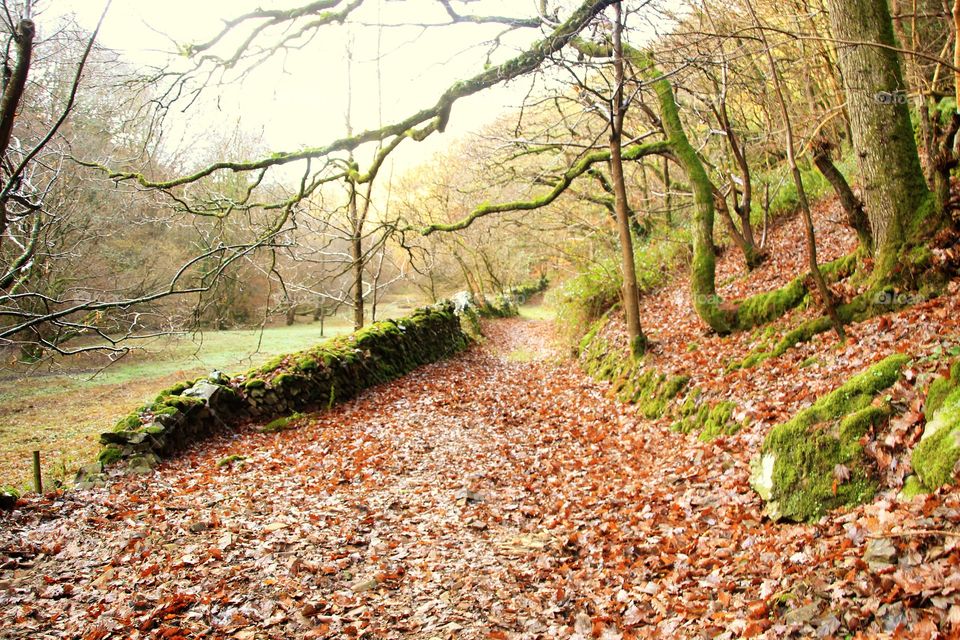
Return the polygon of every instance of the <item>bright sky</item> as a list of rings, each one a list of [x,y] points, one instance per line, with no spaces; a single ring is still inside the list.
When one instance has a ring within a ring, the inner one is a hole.
[[[351,122],[355,132],[375,128],[432,105],[448,85],[482,71],[490,53],[490,42],[505,31],[501,25],[459,25],[425,30],[409,23],[446,24],[450,19],[436,0],[368,0],[351,16],[352,26],[326,27],[302,50],[278,56],[235,83],[210,90],[184,115],[168,117],[166,133],[176,146],[219,159],[249,160],[251,153],[223,153],[224,142],[238,129],[270,152],[318,146],[345,136],[348,87],[347,42],[353,42]],[[218,32],[224,21],[259,7],[270,9],[302,6],[308,0],[114,0],[99,39],[103,45],[120,52],[130,63],[164,65],[172,53],[187,44],[207,41]],[[447,132],[430,136],[425,142],[405,141],[392,155],[380,174],[398,176],[508,112],[515,112],[530,90],[530,79],[522,78],[456,102]],[[34,0],[40,29],[55,23],[58,16],[74,13],[80,25],[92,31],[106,0]],[[537,0],[472,0],[453,4],[463,12],[529,17],[536,14]],[[489,62],[498,63],[516,55],[540,34],[535,30],[523,29],[504,37]],[[285,181],[299,181],[302,167],[290,166],[280,171]],[[685,5],[688,0],[653,0],[667,7]],[[652,34],[651,25],[638,25],[641,39]],[[557,0],[570,8],[583,0]],[[400,23],[408,26],[379,28],[372,25]],[[228,56],[234,49],[222,48],[215,53]],[[357,156],[362,164],[371,151]],[[173,58],[186,65],[185,57]]]
[[[344,135],[347,92],[346,41],[354,41],[352,125],[356,131],[378,127],[380,122],[390,122],[434,103],[441,91],[451,83],[482,71],[490,41],[503,27],[465,25],[426,31],[416,27],[379,28],[356,26],[322,29],[323,38],[312,41],[307,49],[281,57],[251,74],[235,87],[208,92],[208,101],[192,110],[186,124],[186,139],[201,137],[216,128],[228,129],[236,124],[255,135],[262,131],[265,145],[274,151],[317,145]],[[304,2],[251,0],[165,0],[161,2],[114,0],[99,39],[103,45],[118,50],[132,63],[157,63],[178,45],[206,40],[216,33],[223,20],[260,6],[267,8],[296,6]],[[448,132],[423,144],[404,143],[398,159],[402,165],[419,162],[467,132],[489,122],[522,99],[529,83],[521,81],[457,103]],[[435,0],[369,0],[354,17],[359,22],[445,22],[448,18]],[[37,13],[40,24],[59,14],[73,12],[82,26],[92,29],[103,7],[103,0],[39,0]],[[532,15],[534,0],[484,0],[483,11]],[[494,62],[513,55],[523,43],[506,39]],[[381,51],[380,73],[382,92],[377,91],[377,49]],[[524,30],[526,41],[537,34]]]

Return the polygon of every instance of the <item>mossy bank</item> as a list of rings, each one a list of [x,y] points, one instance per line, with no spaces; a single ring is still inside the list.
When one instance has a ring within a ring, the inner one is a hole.
[[[956,472],[960,458],[960,360],[956,360],[951,367],[948,375],[936,378],[929,386],[925,402],[925,417],[927,421],[920,441],[912,453],[911,462],[915,475],[908,478],[903,492],[908,497],[921,493],[928,493],[946,484],[954,484],[956,480]]]
[[[744,424],[736,418],[737,406],[735,402],[708,400],[697,387],[691,385],[687,375],[667,375],[656,370],[646,358],[632,357],[627,348],[616,343],[610,325],[613,309],[599,319],[581,341],[579,347],[579,357],[582,368],[596,379],[611,381],[611,391],[620,401],[636,404],[641,415],[650,420],[669,418],[672,422],[672,430],[684,433],[698,433],[701,440],[710,441],[722,435],[734,435]]]

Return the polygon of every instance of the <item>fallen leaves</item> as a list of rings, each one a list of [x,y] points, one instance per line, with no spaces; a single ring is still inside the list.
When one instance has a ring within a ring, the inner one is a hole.
[[[226,435],[163,465],[150,477],[120,479],[109,488],[39,498],[0,521],[0,606],[6,637],[257,638],[568,638],[907,637],[916,630],[945,637],[960,631],[960,538],[960,499],[954,491],[906,503],[890,498],[849,512],[832,514],[815,525],[776,526],[762,519],[759,500],[748,487],[748,461],[757,437],[749,432],[708,445],[638,420],[632,408],[607,399],[604,385],[587,380],[567,363],[508,359],[515,350],[548,355],[548,326],[508,320],[488,326],[489,342],[453,361],[438,363],[307,420],[301,429],[268,436],[251,430]],[[921,406],[913,384],[892,392],[907,411],[881,444],[895,446],[914,437]],[[752,412],[779,414],[782,405],[773,396],[750,404]],[[218,466],[216,461],[243,453],[243,465]]]

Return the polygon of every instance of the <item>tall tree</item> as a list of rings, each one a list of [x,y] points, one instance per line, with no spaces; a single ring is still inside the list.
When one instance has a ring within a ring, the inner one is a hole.
[[[621,3],[617,2],[614,6],[614,18],[612,40],[613,47],[614,89],[611,101],[609,145],[610,153],[610,167],[614,197],[614,204],[622,258],[621,262],[623,282],[623,300],[631,351],[636,355],[642,353],[646,347],[646,339],[641,327],[639,307],[639,295],[632,237],[630,214],[623,171],[622,144],[624,121],[627,104],[624,99],[624,54],[622,41],[623,21]]]
[[[807,248],[808,264],[810,271],[821,297],[823,306],[829,316],[840,339],[845,340],[845,332],[836,311],[832,294],[819,268],[814,227],[808,199],[796,158],[796,146],[793,126],[778,68],[765,32],[751,1],[746,0],[747,7],[758,29],[780,107],[784,126],[787,159],[796,189],[804,224]]]
[[[912,241],[940,223],[940,218],[921,166],[907,102],[897,97],[906,95],[907,89],[903,76],[887,0],[828,0],[833,34],[838,41],[838,63],[842,71],[853,140],[866,208],[873,234],[876,278],[884,279],[895,273],[902,249]]]

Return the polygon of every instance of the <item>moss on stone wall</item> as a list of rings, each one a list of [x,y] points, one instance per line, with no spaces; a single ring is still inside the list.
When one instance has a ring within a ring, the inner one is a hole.
[[[910,358],[901,354],[895,354],[870,367],[786,422],[775,427],[767,436],[760,453],[752,462],[751,484],[767,503],[766,511],[772,518],[805,521],[815,519],[830,509],[845,505],[862,503],[873,496],[878,487],[869,463],[865,458],[860,442],[863,435],[889,417],[890,409],[886,403],[873,404],[877,395],[894,384],[900,375],[900,371]]]
[[[249,419],[272,420],[275,428],[289,425],[290,417],[300,411],[322,409],[351,398],[365,388],[399,377],[422,365],[448,357],[466,348],[469,342],[451,303],[417,310],[409,317],[375,323],[353,334],[329,340],[302,352],[278,357],[265,365],[229,379],[225,376],[182,383],[163,391],[154,402],[142,407],[120,420],[112,431],[101,434],[102,450],[99,457],[100,463],[111,464],[126,459],[132,469],[139,470],[221,429],[234,427]]]

